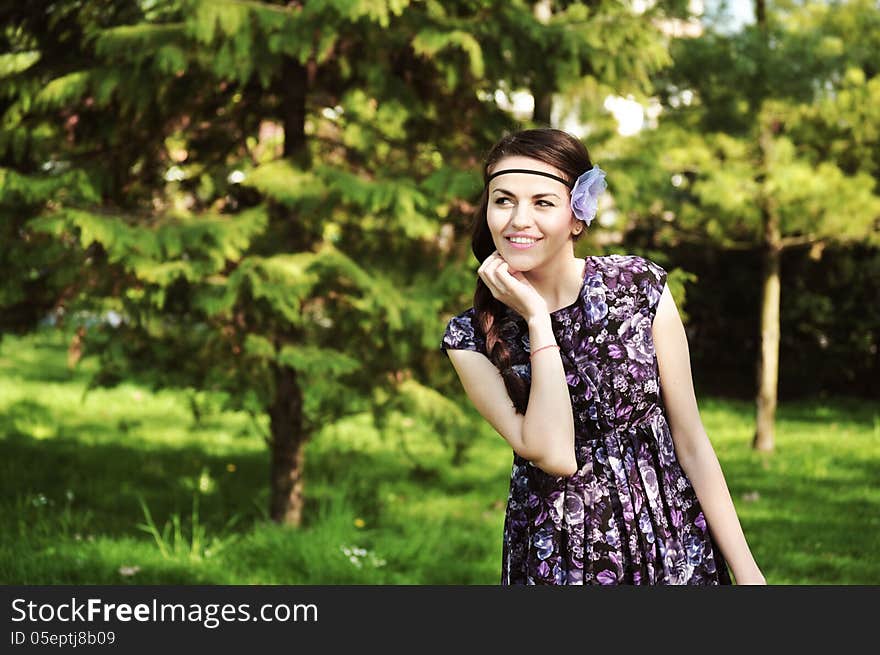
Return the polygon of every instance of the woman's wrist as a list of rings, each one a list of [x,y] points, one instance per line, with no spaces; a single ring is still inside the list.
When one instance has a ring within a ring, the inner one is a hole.
[[[550,314],[546,311],[532,313],[524,318],[526,318],[526,322],[530,330],[537,328],[545,328],[543,327],[551,328],[552,324],[551,325]]]
[[[538,314],[528,320],[529,341],[531,353],[534,353],[540,348],[550,345],[556,345],[556,339],[550,319],[549,314]]]
[[[530,359],[537,353],[543,350],[553,348],[559,349],[558,344],[553,343],[538,347],[530,352]]]
[[[737,585],[766,585],[767,583],[765,577],[757,566],[750,566],[747,570],[743,571],[742,570],[738,571],[735,569],[732,571]]]

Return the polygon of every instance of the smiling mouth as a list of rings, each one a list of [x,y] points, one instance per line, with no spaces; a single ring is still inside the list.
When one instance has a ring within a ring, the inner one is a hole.
[[[514,244],[521,245],[529,245],[541,240],[540,238],[532,238],[532,239],[521,237],[505,237],[509,242]]]

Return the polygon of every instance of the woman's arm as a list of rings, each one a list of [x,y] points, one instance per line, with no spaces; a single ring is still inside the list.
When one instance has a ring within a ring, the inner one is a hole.
[[[692,483],[712,534],[729,565],[738,584],[767,584],[749,549],[719,462],[701,421],[693,386],[687,337],[677,308],[668,287],[664,287],[653,324],[653,337],[660,375],[662,396],[679,463]]]
[[[574,443],[575,436],[572,403],[559,348],[544,348],[531,359],[531,386],[527,411],[523,421],[523,441],[530,448],[547,453],[550,460],[558,462],[555,475],[570,476],[577,471]],[[530,350],[533,352],[548,344],[556,344],[549,313],[542,313],[528,319]]]
[[[517,454],[552,476],[571,476],[577,469],[574,447],[574,422],[570,396],[559,349],[547,348],[536,354],[531,363],[531,381],[528,406],[525,416],[516,412],[499,371],[482,353],[469,350],[448,349],[447,353],[471,402],[480,413],[510,445]],[[528,321],[531,350],[534,351],[543,346],[556,343],[549,314],[539,314]]]

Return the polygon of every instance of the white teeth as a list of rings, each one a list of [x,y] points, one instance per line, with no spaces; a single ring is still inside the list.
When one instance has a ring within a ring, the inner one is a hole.
[[[509,240],[514,243],[523,244],[529,244],[533,243],[537,241],[537,239],[532,239],[520,237],[510,237]]]

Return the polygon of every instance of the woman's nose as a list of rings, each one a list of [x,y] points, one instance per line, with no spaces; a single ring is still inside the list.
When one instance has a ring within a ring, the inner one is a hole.
[[[532,223],[530,212],[527,206],[523,205],[514,208],[510,221],[511,225],[518,229],[529,227]]]
[[[533,232],[533,223],[526,221],[514,221],[510,224],[512,230],[518,232]]]

